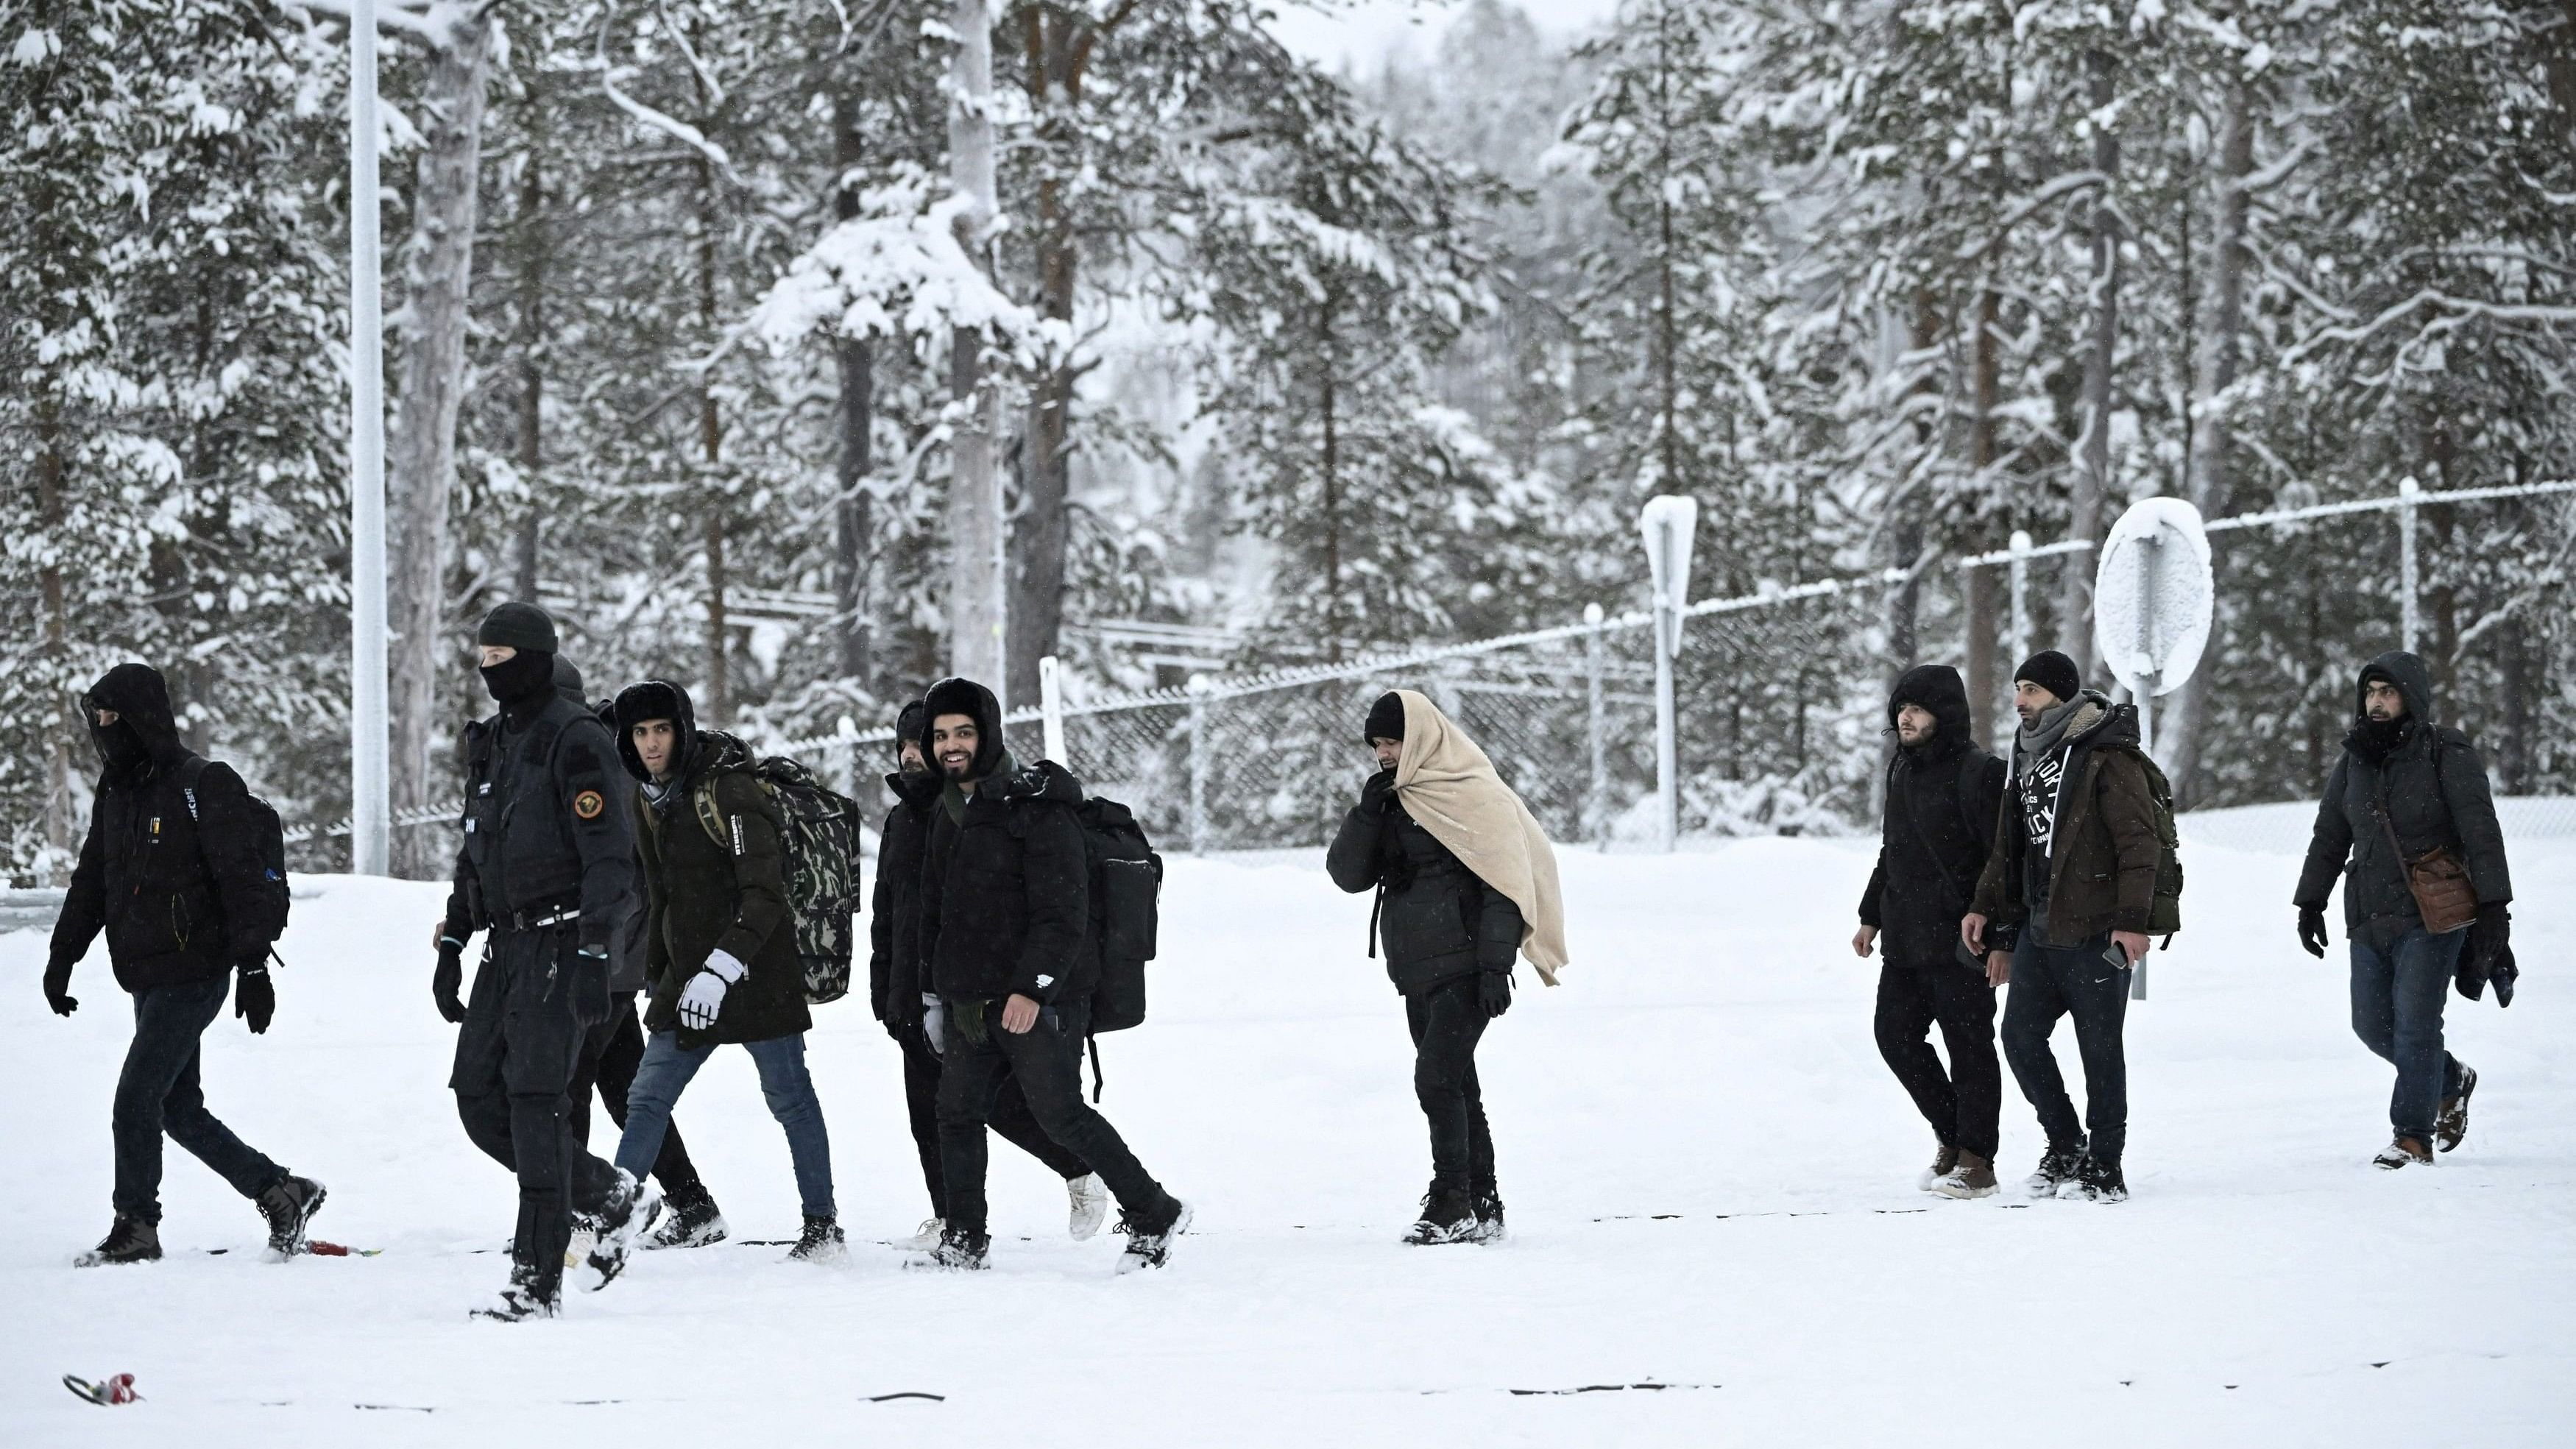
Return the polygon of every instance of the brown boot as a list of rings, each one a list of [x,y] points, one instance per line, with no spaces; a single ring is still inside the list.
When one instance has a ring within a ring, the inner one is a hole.
[[[1944,1142],[1939,1144],[1933,1164],[1922,1176],[1917,1184],[1920,1189],[1928,1192],[1937,1190],[1935,1184],[1948,1175],[1957,1167],[1960,1156],[1959,1150],[1952,1144]]]
[[[1959,1199],[1973,1199],[1991,1195],[1997,1191],[1998,1185],[1991,1159],[1974,1153],[1962,1151],[1953,1170],[1934,1181],[1928,1190],[1938,1195]]]

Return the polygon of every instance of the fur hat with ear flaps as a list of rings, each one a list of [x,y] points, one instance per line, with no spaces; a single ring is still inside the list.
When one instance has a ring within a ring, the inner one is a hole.
[[[1568,962],[1562,894],[1552,845],[1522,799],[1502,781],[1486,753],[1423,694],[1406,689],[1389,696],[1403,703],[1404,728],[1394,787],[1404,811],[1485,882],[1518,905],[1524,921],[1521,949],[1546,985],[1553,986]]]

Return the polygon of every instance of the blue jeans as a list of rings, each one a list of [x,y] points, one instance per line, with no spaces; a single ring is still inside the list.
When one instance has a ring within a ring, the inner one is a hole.
[[[828,1136],[819,1102],[806,1065],[802,1034],[743,1044],[755,1063],[768,1107],[786,1135],[805,1217],[836,1218]],[[656,1163],[676,1100],[714,1051],[714,1044],[684,1049],[674,1031],[652,1032],[628,1093],[627,1116],[615,1164],[641,1181]]]
[[[2443,1016],[2445,1001],[2466,931],[2430,936],[2418,926],[2393,941],[2366,926],[2353,932],[2349,945],[2351,964],[2351,1021],[2356,1034],[2371,1051],[2397,1068],[2389,1115],[2396,1136],[2411,1136],[2430,1146],[2441,1100],[2458,1094],[2462,1067],[2444,1049]]]
[[[287,1175],[277,1164],[246,1145],[206,1108],[200,1077],[200,1037],[225,1006],[230,986],[229,973],[206,981],[151,987],[134,994],[135,1032],[119,1078],[113,1109],[115,1177],[112,1204],[118,1214],[157,1225],[161,1216],[158,1192],[162,1177],[162,1140],[165,1134],[214,1170],[245,1198],[254,1198]]]

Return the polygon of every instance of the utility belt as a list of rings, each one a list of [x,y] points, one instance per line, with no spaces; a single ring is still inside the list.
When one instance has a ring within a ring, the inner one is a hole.
[[[577,923],[581,912],[578,892],[562,897],[537,903],[506,913],[496,913],[486,927],[491,934],[497,935],[558,929]]]

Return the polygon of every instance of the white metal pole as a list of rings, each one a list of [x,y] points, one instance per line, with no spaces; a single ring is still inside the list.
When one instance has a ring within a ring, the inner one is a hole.
[[[2143,577],[2138,644],[2141,653],[2151,661],[2156,658],[2155,615],[2156,569],[2161,543],[2160,533],[2149,532],[2141,539],[2140,566]],[[2136,697],[2141,731],[2141,747],[2151,753],[2154,745],[2155,699],[2160,673],[2152,667],[2142,676]]]
[[[351,680],[351,869],[356,874],[381,876],[390,873],[389,743],[386,614],[386,564],[376,36],[373,0],[351,0],[350,146],[352,419],[350,440],[352,673]]]
[[[2397,509],[2399,528],[2401,582],[2401,647],[2409,653],[2416,652],[2419,627],[2417,532],[2416,528],[2417,498],[2421,490],[2415,478],[2410,476],[2401,480],[2399,487],[2400,501]]]
[[[1039,659],[1043,758],[1068,766],[1059,661],[1056,655],[1047,655]]]
[[[1583,620],[1593,630],[1584,638],[1587,679],[1587,712],[1590,762],[1590,786],[1586,806],[1586,826],[1600,851],[1609,847],[1607,749],[1604,687],[1605,641],[1599,628],[1606,614],[1598,602],[1585,605]]]
[[[1655,608],[1655,630],[1658,820],[1661,848],[1668,853],[1677,848],[1678,818],[1677,708],[1674,676],[1676,651],[1672,646],[1679,621],[1669,597],[1659,596]]]

